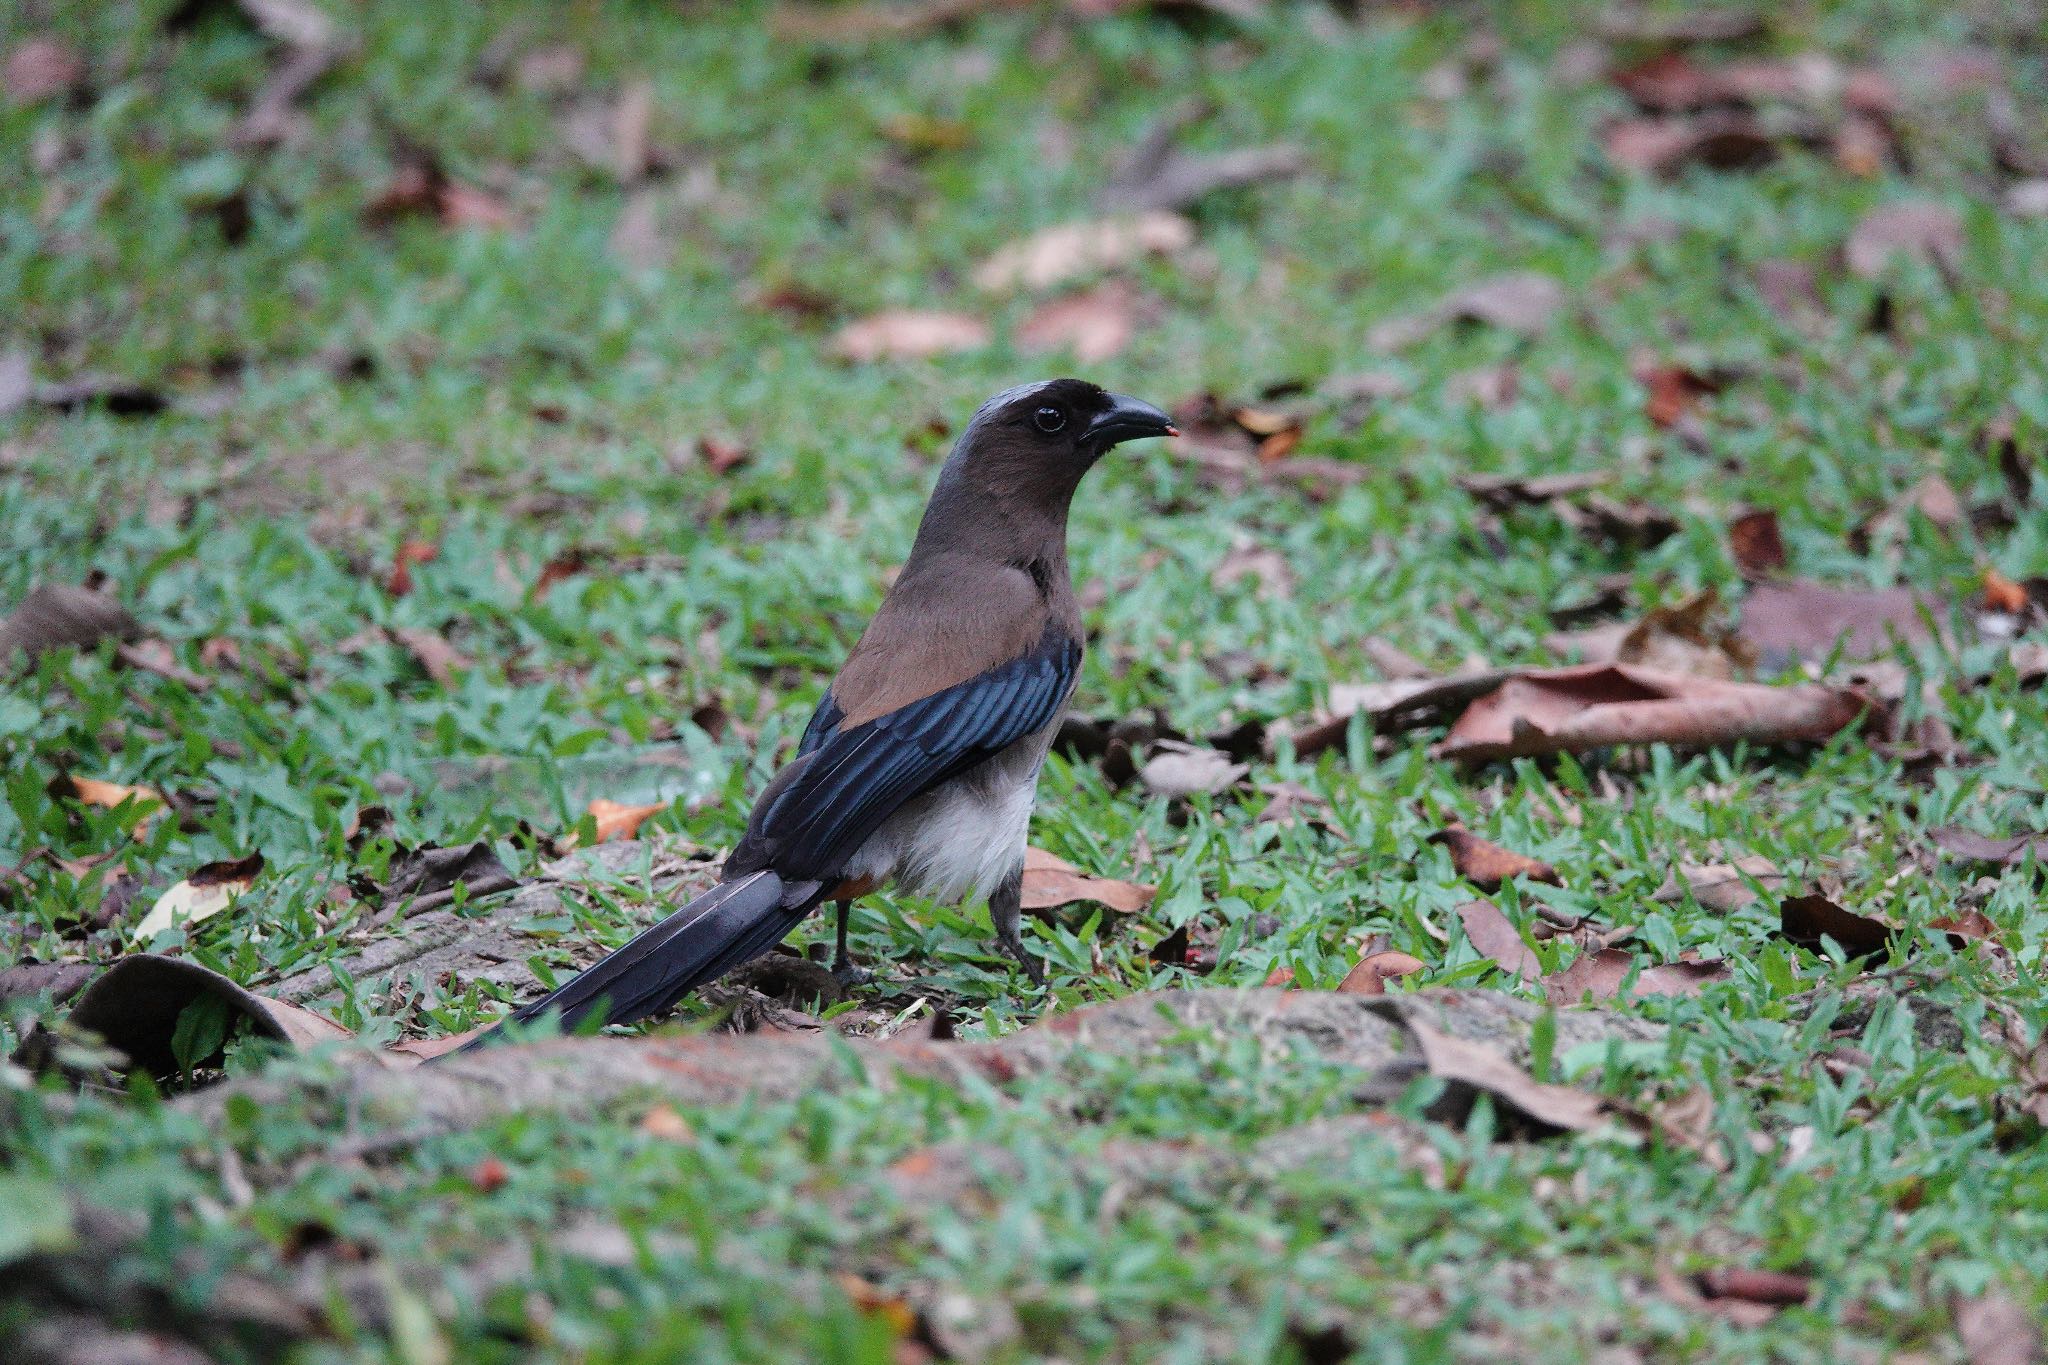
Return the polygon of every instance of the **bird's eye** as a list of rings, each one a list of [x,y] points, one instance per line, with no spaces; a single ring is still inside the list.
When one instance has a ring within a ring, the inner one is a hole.
[[[1036,410],[1033,416],[1034,425],[1041,431],[1050,434],[1062,430],[1066,424],[1067,417],[1059,408],[1046,406]]]

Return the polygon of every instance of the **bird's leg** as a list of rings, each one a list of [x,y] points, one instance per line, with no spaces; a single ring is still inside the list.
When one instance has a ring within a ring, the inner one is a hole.
[[[837,918],[835,954],[831,970],[834,977],[843,986],[854,986],[868,983],[874,979],[874,974],[852,962],[848,948],[848,925],[854,898],[838,899],[835,903]]]
[[[1043,986],[1046,982],[1043,967],[1025,945],[1021,936],[1021,896],[1022,865],[989,895],[989,905],[998,945],[1004,953],[1013,959],[1035,985]]]

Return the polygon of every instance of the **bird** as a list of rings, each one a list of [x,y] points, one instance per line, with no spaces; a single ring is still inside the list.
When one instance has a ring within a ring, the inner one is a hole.
[[[1009,387],[980,405],[942,466],[904,565],[811,716],[793,757],[766,784],[714,887],[557,988],[506,1016],[514,1022],[554,1016],[566,1031],[599,1014],[606,1025],[631,1023],[665,1011],[693,990],[768,951],[820,905],[833,901],[838,915],[833,972],[844,981],[861,977],[847,951],[847,920],[855,900],[886,885],[940,902],[987,900],[998,946],[1037,984],[1044,974],[1021,938],[1021,888],[1027,833],[1041,768],[1080,673],[1085,641],[1067,555],[1067,514],[1080,481],[1106,452],[1127,441],[1180,434],[1159,407],[1074,377]]]

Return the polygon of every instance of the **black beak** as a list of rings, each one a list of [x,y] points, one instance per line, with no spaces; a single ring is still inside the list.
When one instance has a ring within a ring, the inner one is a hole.
[[[1099,454],[1125,441],[1162,436],[1179,436],[1178,431],[1164,412],[1150,404],[1126,395],[1112,393],[1110,407],[1092,420],[1083,432],[1083,440]]]

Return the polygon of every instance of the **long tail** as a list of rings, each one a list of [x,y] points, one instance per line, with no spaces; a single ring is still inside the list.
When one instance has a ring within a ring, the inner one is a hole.
[[[716,886],[547,995],[512,1012],[509,1020],[527,1021],[552,1012],[568,1031],[601,1008],[605,1024],[629,1023],[665,1009],[688,992],[764,952],[787,935],[820,899],[810,883],[788,887],[774,871],[762,870]],[[467,1051],[491,1040],[495,1030],[473,1040],[457,1051]]]

